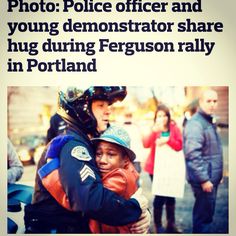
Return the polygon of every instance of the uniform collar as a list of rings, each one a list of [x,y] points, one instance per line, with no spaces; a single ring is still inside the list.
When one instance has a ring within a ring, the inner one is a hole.
[[[81,131],[80,129],[76,129],[71,127],[69,127],[67,131],[67,134],[71,135],[78,139],[82,139],[81,138],[86,141],[86,142],[90,144],[91,142],[88,136]]]

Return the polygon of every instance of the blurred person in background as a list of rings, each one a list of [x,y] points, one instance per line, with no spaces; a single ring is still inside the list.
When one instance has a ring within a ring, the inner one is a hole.
[[[135,152],[136,156],[135,160],[133,162],[135,168],[138,173],[140,174],[142,170],[141,164],[142,164],[144,157],[144,148],[142,142],[142,136],[140,130],[140,129],[133,121],[133,115],[131,111],[127,110],[126,109],[124,116],[124,121],[123,126],[126,131],[127,131],[130,137],[131,141],[131,149]],[[139,183],[138,181],[139,186],[141,185],[140,180],[139,178]]]
[[[24,169],[23,170],[23,165],[20,160],[17,153],[16,152],[15,148],[9,138],[7,140],[7,156],[8,172],[7,170],[8,178],[8,184],[12,184],[19,180],[22,177]]]
[[[48,131],[47,129],[46,144],[50,142],[53,138],[61,134],[65,131],[66,127],[66,123],[61,117],[59,114],[55,113],[50,119],[50,125]]]
[[[223,174],[223,157],[221,140],[217,132],[214,118],[214,114],[217,108],[218,96],[216,91],[210,89],[202,92],[202,93],[199,99],[199,109],[185,125],[183,136],[184,138],[184,149],[187,171],[187,177],[192,189],[195,199],[192,216],[193,228],[192,233],[212,233],[211,224],[213,220],[218,186],[221,181]]]
[[[20,203],[17,199],[10,198],[9,195],[9,189],[11,189],[11,193],[12,195],[12,190],[16,185],[15,183],[22,177],[23,171],[23,166],[16,152],[15,148],[9,138],[7,140],[7,164],[8,168],[7,172],[8,176],[8,197],[7,201],[8,205],[8,212],[14,212],[19,211],[21,210]],[[7,216],[7,230],[9,234],[12,233],[16,233],[18,229],[18,225],[11,219]]]
[[[182,148],[182,135],[180,130],[177,126],[175,122],[171,120],[171,116],[169,108],[162,104],[157,106],[157,112],[155,116],[154,126],[152,128],[151,132],[143,137],[143,144],[145,148],[150,148],[150,152],[145,164],[144,170],[149,173],[151,180],[153,180],[154,170],[155,153],[158,152],[158,147],[165,145],[170,146],[174,150],[179,152]],[[176,226],[175,221],[175,197],[161,196],[156,195],[154,198],[153,207],[154,208],[153,212],[155,228],[157,233],[182,233]],[[166,228],[163,227],[162,220],[163,208],[165,204],[166,211],[167,223]]]
[[[66,121],[57,113],[55,113],[50,119],[50,125],[48,130],[47,131],[46,144],[47,144],[54,138],[59,135],[64,133],[66,129],[67,125]],[[74,87],[68,87],[65,92],[66,92],[66,96],[71,99],[73,99],[75,95],[76,88]]]
[[[192,116],[196,113],[199,105],[198,103],[198,99],[194,99],[185,109],[184,113],[184,117],[182,125],[183,127],[184,128],[188,120],[190,120]]]

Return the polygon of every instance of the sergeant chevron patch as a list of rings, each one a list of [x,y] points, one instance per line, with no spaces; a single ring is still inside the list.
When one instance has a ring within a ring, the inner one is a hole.
[[[84,166],[80,171],[80,175],[81,179],[82,182],[88,178],[89,176],[95,179],[96,179],[95,174],[91,168],[89,166],[85,165]]]

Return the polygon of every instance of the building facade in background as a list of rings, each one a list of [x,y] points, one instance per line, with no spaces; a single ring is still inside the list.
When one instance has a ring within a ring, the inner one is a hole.
[[[25,86],[17,87],[8,87],[8,111],[7,118],[8,126],[8,133],[9,137],[14,138],[14,137],[32,134],[37,134],[46,135],[46,132],[49,126],[50,117],[56,112],[57,106],[57,101],[58,87],[47,87]],[[184,108],[198,97],[200,92],[204,87],[197,86],[195,87],[181,87],[170,86],[168,87],[158,87],[153,89],[156,91],[156,98],[163,102],[170,102],[169,107],[172,103],[172,107],[174,110],[174,100],[179,110],[178,114],[182,115]],[[150,113],[152,117],[153,111],[144,110],[143,103],[152,99],[152,94],[150,92],[150,88],[139,88],[131,87],[130,91],[130,95],[134,97],[129,100],[129,107],[136,107],[133,112],[140,110],[138,117],[139,121],[146,119],[145,114]],[[218,123],[222,123],[228,125],[228,87],[224,86],[211,87],[216,90],[219,96],[217,115],[218,119]],[[185,99],[180,99],[180,96],[175,94],[180,94]],[[123,111],[119,106],[118,110]],[[182,88],[183,93],[180,92]],[[142,100],[139,100],[141,96]],[[178,99],[175,97],[178,96]]]

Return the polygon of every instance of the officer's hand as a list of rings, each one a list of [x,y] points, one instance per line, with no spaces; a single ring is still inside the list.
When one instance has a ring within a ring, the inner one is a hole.
[[[45,158],[58,158],[60,154],[62,148],[69,140],[73,139],[73,136],[65,135],[67,136],[61,135],[56,137],[50,142],[50,143],[48,148],[46,154]]]
[[[148,207],[148,202],[147,198],[143,195],[142,194],[142,189],[140,188],[130,197],[137,200],[139,204],[141,209],[142,209],[142,212],[146,211],[146,210]]]
[[[140,234],[144,234],[149,233],[149,231],[151,220],[151,215],[149,211],[147,210],[145,211],[144,211],[137,222],[133,224],[132,225],[130,229],[132,233]]]

